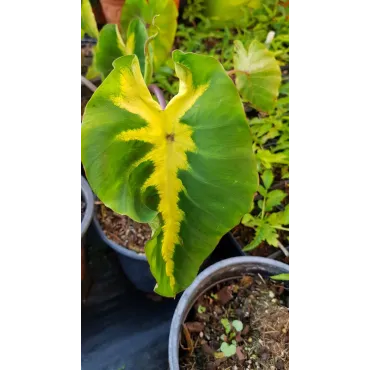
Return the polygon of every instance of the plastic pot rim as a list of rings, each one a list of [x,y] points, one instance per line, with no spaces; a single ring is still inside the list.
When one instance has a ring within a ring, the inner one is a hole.
[[[289,273],[289,266],[282,262],[263,257],[243,256],[239,257],[235,257],[220,261],[206,269],[197,276],[193,282],[183,293],[178,303],[172,319],[170,330],[168,350],[169,370],[179,370],[179,344],[181,332],[181,327],[193,305],[197,297],[204,292],[199,290],[204,280],[222,270],[233,267],[246,265],[264,265],[267,267],[278,269],[283,273]],[[209,289],[218,282],[209,285],[205,290]],[[224,279],[220,278],[220,282]],[[231,277],[226,280],[233,278]]]
[[[119,245],[108,238],[104,232],[102,228],[98,219],[95,211],[93,219],[93,221],[100,238],[108,245],[114,250],[118,253],[134,259],[143,261],[147,261],[147,258],[145,254],[142,255],[130,250],[126,247]]]
[[[118,253],[132,258],[135,259],[143,261],[148,261],[146,255],[144,254],[139,254],[133,251],[132,251],[126,247],[120,245],[109,239],[104,232],[96,214],[96,210],[94,213],[93,222],[95,226],[100,238],[114,250]],[[232,234],[229,232],[227,233],[231,235],[232,239],[233,238]],[[237,242],[235,241],[237,245],[241,248]]]
[[[94,196],[90,187],[86,179],[82,176],[81,177],[81,194],[84,199],[86,203],[86,207],[85,212],[83,218],[81,222],[81,237],[82,239],[87,230],[91,223],[94,212]]]

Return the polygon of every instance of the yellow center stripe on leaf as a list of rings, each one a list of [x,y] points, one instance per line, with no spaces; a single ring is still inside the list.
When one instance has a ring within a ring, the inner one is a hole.
[[[111,99],[115,105],[141,117],[147,122],[147,126],[137,129],[124,131],[117,135],[116,139],[124,141],[139,140],[153,144],[152,150],[145,155],[144,159],[154,162],[154,171],[144,184],[142,188],[143,192],[148,186],[153,186],[157,189],[159,196],[158,212],[160,212],[164,223],[163,227],[162,256],[166,265],[166,274],[170,280],[170,284],[173,290],[175,283],[173,258],[175,245],[180,243],[179,235],[181,222],[183,218],[183,212],[178,206],[179,194],[183,187],[181,180],[177,177],[179,169],[186,170],[188,166],[186,152],[194,152],[196,147],[192,137],[192,127],[180,122],[181,118],[195,103],[198,98],[204,93],[208,86],[201,86],[196,89],[192,88],[191,77],[186,76],[186,83],[180,83],[180,93],[172,99],[165,110],[161,110],[160,106],[153,100],[140,72],[139,65],[136,58],[131,69],[124,69],[121,73],[120,78],[121,90],[119,96],[112,96]],[[137,162],[142,163],[143,159]]]

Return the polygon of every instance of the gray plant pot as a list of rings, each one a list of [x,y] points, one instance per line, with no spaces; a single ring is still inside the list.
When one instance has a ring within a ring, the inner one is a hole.
[[[198,297],[217,284],[223,281],[240,277],[244,274],[249,273],[260,273],[261,275],[268,276],[289,272],[289,266],[281,262],[267,258],[246,256],[244,257],[235,257],[221,261],[209,267],[199,274],[192,284],[183,294],[174,313],[170,330],[168,351],[169,365],[170,370],[180,370],[179,363],[179,346],[181,335],[182,326]]]
[[[91,223],[94,211],[94,197],[91,189],[86,179],[82,176],[81,177],[81,194],[84,199],[86,203],[86,208],[84,216],[81,223],[81,238],[82,240],[87,231]]]

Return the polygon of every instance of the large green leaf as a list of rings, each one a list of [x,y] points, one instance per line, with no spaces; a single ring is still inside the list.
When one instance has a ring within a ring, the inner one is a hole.
[[[157,27],[160,29],[158,37],[153,41],[154,63],[154,68],[157,69],[169,58],[171,49],[173,44],[177,26],[177,21],[178,11],[174,0],[126,0],[122,8],[121,19],[121,24],[124,36],[125,35],[132,19],[139,18],[143,21],[148,29],[149,36],[155,35],[158,31]],[[160,15],[156,19],[154,27],[152,21],[156,15]]]
[[[179,93],[170,101],[164,111],[153,98],[144,82],[136,55],[124,56],[114,61],[114,69],[98,88],[86,106],[82,127],[82,159],[89,182],[97,195],[105,204],[116,212],[127,215],[138,222],[151,222],[158,216],[159,226],[145,248],[151,270],[157,282],[156,291],[163,296],[173,296],[187,287],[195,277],[203,260],[212,252],[222,236],[238,223],[251,204],[258,180],[252,148],[251,135],[237,90],[220,63],[212,57],[174,51],[173,56],[176,73],[180,81]]]
[[[259,110],[266,112],[270,112],[274,107],[279,93],[279,89],[281,82],[281,73],[280,68],[273,54],[261,43],[256,40],[252,41],[247,51],[239,40],[234,41],[235,46],[234,59],[234,68],[236,72],[236,85],[242,97]]]
[[[94,14],[90,3],[89,0],[81,0],[81,38],[83,37],[83,33],[87,33],[88,35],[97,39],[98,37],[99,32],[97,26]]]
[[[216,27],[233,26],[231,27],[240,26],[246,26],[249,18],[250,9],[254,9],[260,7],[260,0],[205,0],[204,3],[205,11],[205,15],[210,19],[213,26]]]
[[[113,70],[113,61],[119,57],[125,55],[125,46],[121,36],[117,25],[113,24],[107,24],[101,29],[96,48],[95,53],[94,63],[95,69],[99,71],[102,75],[105,79],[109,73]]]

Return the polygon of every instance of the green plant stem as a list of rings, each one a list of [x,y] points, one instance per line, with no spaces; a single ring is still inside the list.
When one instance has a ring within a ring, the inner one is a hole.
[[[279,230],[288,231],[289,233],[289,228],[284,228],[286,227],[272,225],[272,227]]]
[[[265,219],[264,218],[265,212],[265,207],[266,199],[264,196],[263,200],[262,211],[261,216],[261,220]]]

